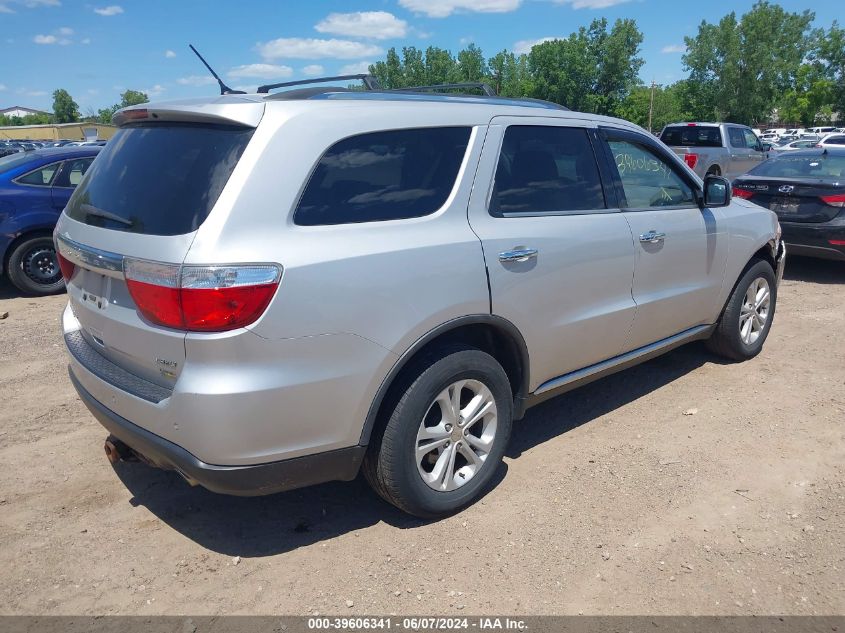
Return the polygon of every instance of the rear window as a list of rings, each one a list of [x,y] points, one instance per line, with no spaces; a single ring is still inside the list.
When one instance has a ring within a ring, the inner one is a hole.
[[[382,131],[354,136],[340,141],[328,149],[316,166],[294,214],[294,222],[298,225],[308,226],[392,220],[419,217],[433,213],[444,204],[453,187],[468,144],[471,129],[467,127],[441,127]]]
[[[670,126],[665,128],[661,135],[661,139],[666,145],[673,146],[716,147],[722,147],[722,140],[720,131],[718,127],[688,126]]]
[[[833,155],[829,153],[815,153],[811,155],[797,155],[793,153],[786,153],[764,162],[752,169],[749,173],[756,176],[776,177],[818,178],[823,179],[827,178],[839,180],[845,177],[845,155]]]
[[[90,225],[128,232],[155,235],[176,235],[192,232],[200,226],[217,200],[253,133],[252,128],[188,124],[153,123],[135,125],[120,129],[100,153],[75,191],[66,209],[68,217]]]

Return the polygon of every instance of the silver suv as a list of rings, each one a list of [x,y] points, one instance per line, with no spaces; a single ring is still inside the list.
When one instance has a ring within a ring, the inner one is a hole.
[[[95,161],[62,214],[54,235],[70,299],[62,320],[72,381],[84,403],[111,434],[105,446],[111,460],[135,456],[157,467],[176,470],[189,482],[224,494],[257,495],[333,480],[352,480],[360,470],[384,499],[417,516],[433,517],[456,511],[479,497],[499,466],[513,425],[535,403],[697,339],[707,339],[714,351],[735,361],[758,355],[772,324],[785,253],[775,213],[732,197],[728,181],[712,176],[702,181],[666,146],[633,124],[536,101],[419,93],[310,88],[274,94],[228,95],[208,99],[149,104],[121,110],[114,119],[121,128]]]

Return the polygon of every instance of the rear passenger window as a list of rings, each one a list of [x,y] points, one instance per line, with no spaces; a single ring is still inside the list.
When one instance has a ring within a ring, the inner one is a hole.
[[[585,129],[550,126],[510,126],[506,131],[501,149],[489,211],[493,216],[527,213],[572,212],[606,209],[601,182],[592,146]]]
[[[82,178],[90,166],[93,161],[93,157],[89,158],[83,158],[67,161],[64,167],[56,179],[54,186],[59,187],[75,187],[81,182]]]
[[[322,156],[311,177],[294,214],[294,222],[298,225],[308,226],[392,220],[419,217],[433,213],[443,206],[452,190],[468,144],[471,127],[443,127],[384,131],[359,135],[339,141]]]

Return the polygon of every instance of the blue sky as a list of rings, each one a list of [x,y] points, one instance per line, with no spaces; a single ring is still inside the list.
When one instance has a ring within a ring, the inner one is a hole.
[[[299,79],[313,75],[364,71],[368,63],[382,59],[388,47],[436,45],[456,52],[467,43],[476,42],[488,57],[503,49],[526,50],[538,39],[566,35],[598,17],[635,19],[644,36],[641,55],[647,61],[640,74],[644,81],[670,82],[684,77],[681,60],[684,35],[694,35],[701,20],[716,21],[731,10],[740,14],[752,7],[752,0],[436,0],[202,0],[105,0],[98,2],[66,0],[0,0],[0,107],[20,105],[50,110],[54,88],[66,87],[84,111],[116,103],[125,88],[144,90],[153,100],[213,94],[217,88],[186,45],[192,42],[231,86],[251,87],[274,80]],[[783,0],[779,3],[789,11],[815,10],[817,26],[828,26],[841,12],[841,0]]]

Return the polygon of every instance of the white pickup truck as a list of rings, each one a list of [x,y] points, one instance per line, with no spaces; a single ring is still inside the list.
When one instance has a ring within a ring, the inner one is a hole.
[[[724,176],[730,180],[747,172],[768,157],[761,142],[749,126],[730,123],[706,123],[691,122],[666,125],[659,138],[673,150],[701,177],[711,174]]]

